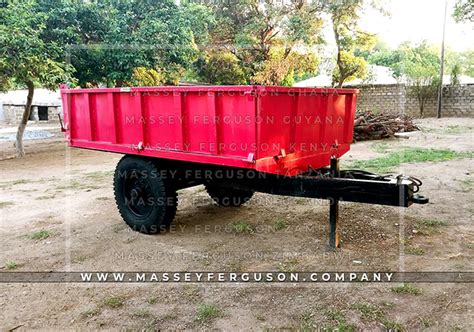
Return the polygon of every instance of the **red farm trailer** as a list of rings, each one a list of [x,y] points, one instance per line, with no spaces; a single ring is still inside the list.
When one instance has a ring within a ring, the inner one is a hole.
[[[356,107],[357,89],[328,89],[251,86],[212,86],[70,89],[64,84],[61,88],[63,108],[63,130],[69,146],[125,154],[118,164],[114,176],[114,189],[117,205],[123,219],[132,228],[143,233],[157,233],[169,226],[175,216],[177,205],[177,190],[203,184],[214,201],[219,205],[237,207],[249,200],[254,192],[324,199],[330,199],[330,246],[340,246],[337,226],[339,200],[407,207],[414,203],[425,204],[429,199],[416,193],[421,184],[418,180],[401,175],[379,175],[357,170],[339,171],[339,157],[348,151],[353,138],[353,126]]]

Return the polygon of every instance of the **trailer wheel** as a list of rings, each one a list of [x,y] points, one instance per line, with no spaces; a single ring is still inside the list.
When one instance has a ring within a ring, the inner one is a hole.
[[[175,217],[177,206],[177,197],[176,190],[173,189],[171,180],[162,177],[155,164],[149,160],[134,156],[124,156],[119,162],[116,168],[114,176],[114,190],[117,207],[122,217],[129,227],[136,231],[148,234],[158,233],[168,227]]]
[[[228,207],[236,207],[240,206],[245,203],[251,199],[254,193],[253,191],[229,188],[220,186],[216,184],[210,183],[205,184],[206,190],[209,195],[218,205]]]

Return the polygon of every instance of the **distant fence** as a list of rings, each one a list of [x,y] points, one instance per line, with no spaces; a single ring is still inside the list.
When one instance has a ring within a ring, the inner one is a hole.
[[[408,87],[402,84],[394,84],[392,85],[366,85],[356,86],[360,91],[357,106],[358,110],[367,111],[379,111],[401,113],[407,114],[418,117],[420,115],[418,99],[414,96],[410,95]],[[451,117],[474,117],[474,84],[465,84],[454,87],[446,86],[443,89],[443,101],[442,116]],[[437,110],[437,97],[428,99],[425,105],[424,112],[424,117],[432,117],[436,116]]]

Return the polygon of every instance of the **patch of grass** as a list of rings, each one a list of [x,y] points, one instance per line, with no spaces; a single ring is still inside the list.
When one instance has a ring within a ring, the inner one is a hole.
[[[96,179],[109,178],[113,176],[114,172],[112,171],[97,171],[93,172],[89,172],[84,174],[85,176],[89,178]]]
[[[232,230],[235,233],[240,234],[244,233],[246,234],[250,234],[254,233],[254,229],[253,226],[244,221],[236,221],[231,224]]]
[[[80,255],[75,257],[71,260],[75,263],[83,263],[87,258],[88,257],[84,255]]]
[[[382,143],[375,143],[372,145],[372,149],[376,152],[381,153],[385,153],[389,151],[391,146],[388,143],[384,142]]]
[[[73,180],[61,186],[56,187],[56,190],[84,190],[89,191],[95,189],[100,189],[100,186],[88,184],[83,181],[75,180]]]
[[[185,297],[189,299],[188,300],[192,302],[197,300],[200,299],[201,295],[199,289],[194,285],[184,285],[183,288],[183,292]]]
[[[280,262],[278,266],[278,270],[281,272],[288,273],[294,272],[296,269],[299,263],[300,262],[296,259],[293,259],[282,263]]]
[[[444,133],[449,134],[455,134],[472,133],[474,130],[474,128],[473,127],[465,126],[459,126],[455,125],[453,126],[448,126],[446,129],[442,130]]]
[[[358,310],[361,315],[362,318],[366,320],[372,321],[376,321],[381,322],[384,318],[385,320],[385,313],[383,309],[379,306],[373,304],[367,303],[357,303],[352,305],[352,308]]]
[[[158,301],[158,297],[154,296],[150,296],[152,297],[147,298],[146,302],[151,305],[156,304]]]
[[[131,315],[132,317],[137,318],[148,318],[152,317],[152,315],[150,311],[142,308],[143,309],[138,309],[132,312]]]
[[[50,231],[46,230],[39,230],[34,232],[30,235],[30,239],[37,240],[42,240],[48,238],[52,235]]]
[[[13,270],[18,268],[20,266],[14,261],[8,261],[7,263],[6,261],[5,267],[9,270]]]
[[[413,148],[405,148],[402,150],[388,153],[380,157],[368,160],[363,160],[355,161],[350,164],[350,168],[369,170],[378,173],[387,173],[393,170],[394,168],[406,163],[429,162],[447,161],[459,158],[472,158],[474,154],[473,152],[458,152],[447,149],[435,149]]]
[[[328,320],[330,320],[330,323],[324,324],[321,330],[326,331],[351,332],[356,331],[356,326],[352,324],[348,324],[345,316],[343,312],[339,310],[335,309],[330,309],[325,311],[325,315]]]
[[[3,208],[14,205],[14,202],[6,201],[1,201],[0,204],[0,208]]]
[[[300,329],[298,330],[306,332],[307,331],[312,331],[314,330],[314,326],[313,315],[311,312],[307,311],[303,313],[302,312],[300,319]]]
[[[474,242],[471,242],[467,244],[466,247],[469,249],[474,250]]]
[[[417,221],[415,226],[418,232],[423,235],[431,235],[439,230],[440,227],[447,226],[447,222],[439,220],[433,219],[423,219]]]
[[[45,200],[52,199],[56,197],[56,194],[53,194],[49,195],[45,195],[34,198],[37,200]]]
[[[384,319],[384,320],[380,322],[383,324],[387,331],[394,332],[404,331],[404,327],[399,323],[398,322],[387,319]]]
[[[104,299],[103,304],[111,308],[118,308],[123,306],[124,304],[124,300],[122,297],[118,296],[111,296],[113,297],[108,297]]]
[[[213,319],[218,317],[221,315],[222,311],[216,304],[202,304],[198,306],[196,315],[195,320],[203,324],[207,323]]]
[[[278,219],[274,224],[274,229],[277,231],[282,230],[288,227],[288,223],[283,219]]]
[[[94,316],[99,315],[101,311],[97,308],[92,308],[87,310],[83,312],[82,312],[81,316],[84,318],[90,318]]]
[[[421,289],[417,288],[414,286],[408,283],[404,283],[404,284],[399,286],[393,287],[391,289],[392,292],[399,294],[406,294],[419,295],[422,293]]]
[[[405,253],[406,253],[410,255],[414,255],[419,256],[426,254],[425,253],[423,249],[419,247],[410,246],[410,247],[405,248]]]

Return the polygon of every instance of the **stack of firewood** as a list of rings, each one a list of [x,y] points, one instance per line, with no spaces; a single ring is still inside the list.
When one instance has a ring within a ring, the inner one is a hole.
[[[412,118],[406,115],[398,114],[364,112],[358,111],[356,114],[354,124],[354,141],[374,140],[393,137],[397,133],[415,131],[420,129],[413,123]]]

